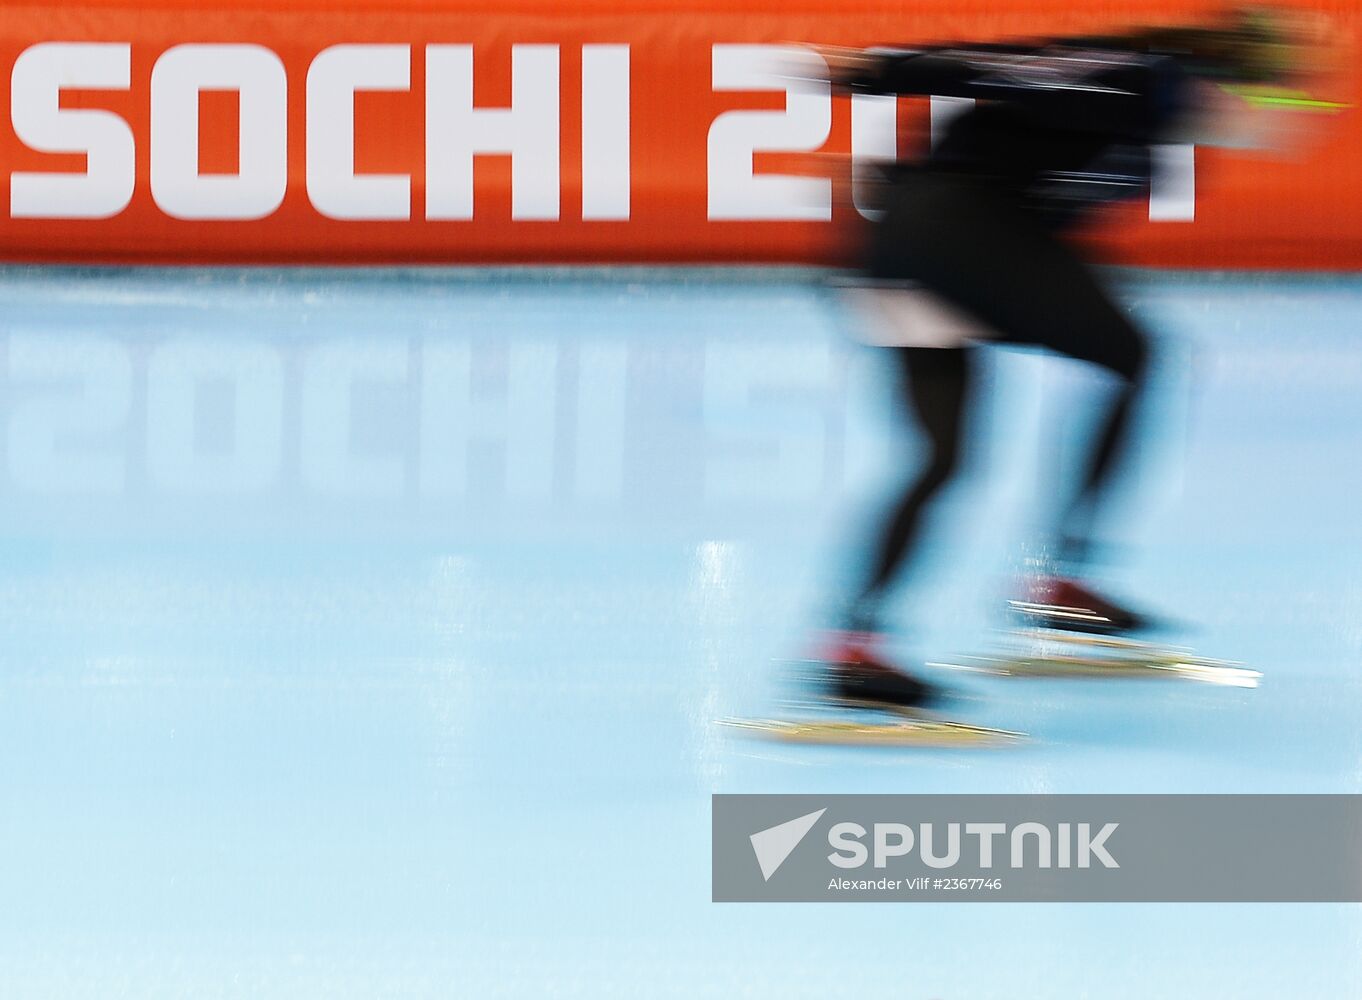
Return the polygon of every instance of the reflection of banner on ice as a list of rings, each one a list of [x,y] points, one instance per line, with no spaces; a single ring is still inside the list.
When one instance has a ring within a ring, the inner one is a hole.
[[[622,281],[572,285],[572,307],[597,318],[589,323],[563,307],[562,285],[520,277],[510,286],[454,277],[425,279],[250,275],[110,274],[72,285],[57,271],[10,275],[4,305],[11,322],[0,335],[0,487],[8,498],[10,522],[41,522],[53,503],[86,503],[103,512],[160,497],[186,511],[236,501],[278,505],[291,498],[303,508],[398,506],[442,524],[458,524],[460,513],[477,512],[481,523],[554,518],[707,517],[749,511],[764,518],[841,495],[847,481],[848,359],[815,321],[819,303],[797,285],[776,285],[763,315],[777,323],[770,331],[752,330],[733,309],[752,310],[722,288],[675,302],[675,286],[631,292]]]
[[[66,4],[40,3],[0,9],[0,60],[11,83],[9,130],[0,131],[0,148],[10,172],[0,226],[0,253],[19,260],[314,261],[740,260],[826,261],[837,257],[841,224],[857,220],[856,197],[841,198],[833,169],[809,170],[813,162],[869,162],[927,138],[944,103],[834,99],[825,85],[799,80],[820,57],[775,38],[848,45],[976,35],[990,37],[1088,32],[1120,26],[1108,14],[1034,9],[1024,0],[915,11],[911,23],[864,0],[825,14],[791,14],[773,0],[704,5],[681,16],[596,2],[562,18],[529,4],[486,9],[474,0],[447,0],[380,12],[346,0],[316,0],[245,12],[226,2],[133,4],[91,0],[76,17]],[[1362,266],[1362,192],[1352,183],[1346,143],[1319,147],[1306,162],[1262,162],[1177,146],[1167,150],[1147,211],[1129,214],[1160,222],[1126,226],[1114,243],[1128,261],[1197,266]],[[1190,2],[1121,9],[1123,24],[1201,10]]]

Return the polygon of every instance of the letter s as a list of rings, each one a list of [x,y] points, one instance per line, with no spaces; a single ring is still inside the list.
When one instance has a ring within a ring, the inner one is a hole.
[[[85,173],[15,172],[11,177],[10,212],[12,218],[107,218],[122,212],[131,201],[135,184],[135,138],[126,120],[109,110],[60,109],[60,92],[64,89],[127,90],[130,86],[131,45],[124,43],[40,43],[25,50],[15,61],[11,82],[11,120],[16,135],[25,145],[39,152],[87,154],[87,167]]]
[[[834,825],[830,830],[828,836],[829,845],[834,848],[834,852],[827,857],[829,861],[840,868],[849,869],[861,867],[868,858],[867,848],[857,839],[866,836],[865,828],[856,823],[844,822]]]

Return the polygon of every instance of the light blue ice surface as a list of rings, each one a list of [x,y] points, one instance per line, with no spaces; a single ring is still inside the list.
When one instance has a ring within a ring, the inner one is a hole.
[[[1362,279],[1127,275],[1129,300],[1164,342],[1138,482],[1114,535],[1113,587],[1200,627],[1182,637],[1208,654],[1244,660],[1266,673],[1259,691],[1168,684],[947,678],[968,719],[1030,731],[1030,745],[993,753],[794,748],[730,738],[715,719],[771,710],[778,660],[799,655],[892,482],[912,468],[913,444],[896,435],[889,385],[876,352],[846,346],[842,308],[810,272],[461,272],[0,271],[0,486],[0,996],[7,998],[797,998],[1354,998],[1362,994],[1362,910],[1355,906],[715,905],[708,901],[711,792],[1362,792],[1362,521]],[[1058,360],[996,351],[975,479],[938,519],[936,558],[903,592],[904,655],[932,659],[987,647],[1005,576],[1040,553],[1029,530],[1062,486],[1040,443],[1077,436],[1099,380]]]

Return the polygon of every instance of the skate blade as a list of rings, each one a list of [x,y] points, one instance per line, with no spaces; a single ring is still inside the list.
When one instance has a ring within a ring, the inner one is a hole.
[[[954,662],[933,664],[1006,676],[1053,678],[1127,679],[1133,678],[1190,680],[1230,687],[1257,688],[1263,674],[1236,662],[1198,656],[1189,648],[1120,636],[1090,634],[1046,628],[1004,630],[1004,641],[997,652],[981,656],[961,657]]]
[[[1175,656],[1184,657],[1194,657],[1193,650],[1189,647],[1132,638],[1124,636],[1077,632],[1041,627],[1005,630],[1001,633],[1008,639],[1017,643],[1028,643],[1042,649],[1049,645],[1092,648],[1125,653],[1147,653],[1158,659],[1167,659]],[[1229,662],[1225,661],[1206,661],[1211,662]]]
[[[1086,609],[1013,600],[1008,602],[1010,609],[1017,619],[1031,627],[1048,627],[1046,623],[1066,623],[1070,628],[1091,629],[1100,634],[1108,632],[1116,627],[1115,623],[1109,618]]]
[[[1056,655],[1014,656],[1009,655],[964,657],[955,662],[934,665],[1014,677],[1115,679],[1179,679],[1239,688],[1257,688],[1262,678],[1261,672],[1225,661],[1176,654],[1123,657]]]
[[[781,710],[800,716],[813,715],[860,713],[891,716],[907,721],[948,721],[941,718],[938,713],[926,708],[900,705],[869,699],[859,699],[829,694],[812,697],[788,697],[780,699],[778,703]]]
[[[719,724],[750,736],[788,743],[814,745],[920,747],[925,748],[994,748],[1014,745],[1026,739],[1026,734],[959,723],[921,718],[909,721],[882,723],[824,720],[809,721],[742,719],[721,719]]]

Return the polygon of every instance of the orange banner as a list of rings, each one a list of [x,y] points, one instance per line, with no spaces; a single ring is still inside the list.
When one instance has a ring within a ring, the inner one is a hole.
[[[414,0],[294,0],[277,3],[86,0],[73,3],[9,3],[0,9],[0,59],[10,115],[0,138],[7,178],[0,226],[0,256],[11,260],[81,262],[827,262],[839,259],[858,209],[844,179],[847,153],[866,160],[919,141],[947,102],[851,100],[795,80],[791,68],[814,57],[798,43],[851,45],[1035,37],[1189,19],[1214,8],[1200,3],[1075,4],[1053,0],[923,0],[911,4],[852,0],[816,5],[805,0],[692,0],[683,3]],[[1124,207],[1100,240],[1121,261],[1189,267],[1355,268],[1362,265],[1361,131],[1354,113],[1343,112],[1292,155],[1265,159],[1219,150],[1170,146],[1150,201]],[[1340,46],[1351,46],[1358,23],[1357,5],[1313,4],[1330,15]],[[1362,79],[1350,60],[1330,99],[1355,105]]]

